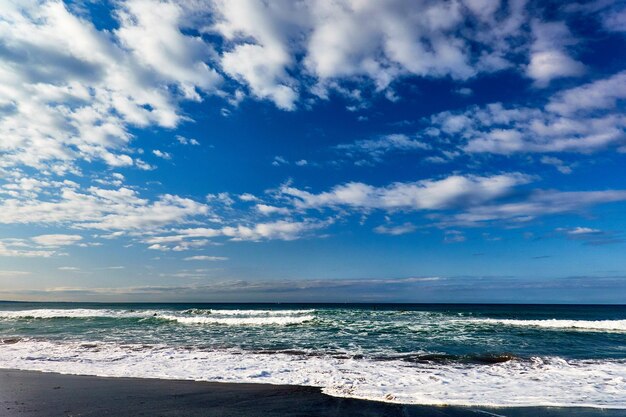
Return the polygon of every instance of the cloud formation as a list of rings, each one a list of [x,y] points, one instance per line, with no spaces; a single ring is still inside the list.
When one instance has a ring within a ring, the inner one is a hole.
[[[453,175],[446,178],[405,183],[394,183],[385,187],[375,187],[362,183],[354,182],[335,186],[329,191],[315,194],[289,186],[283,187],[280,191],[283,195],[291,198],[295,208],[306,209],[330,207],[348,207],[358,210],[366,210],[379,209],[391,211],[397,211],[442,210],[480,204],[505,196],[512,191],[514,187],[531,181],[531,177],[517,173],[480,177],[472,175],[467,176]]]
[[[211,55],[211,48],[197,37],[183,35],[184,11],[180,6],[166,2],[153,3],[140,0],[116,3],[121,6],[115,13],[120,27],[111,31],[97,29],[93,23],[72,13],[61,1],[42,1],[6,2],[0,12],[0,134],[4,139],[0,145],[1,167],[26,166],[56,173],[79,172],[77,161],[100,161],[111,167],[144,166],[128,146],[133,137],[130,128],[154,126],[173,128],[186,118],[179,111],[179,100],[201,100],[201,92],[212,93],[222,78],[203,61]]]
[[[154,201],[140,197],[137,191],[125,187],[109,189],[91,186],[85,189],[72,182],[46,183],[46,193],[36,192],[32,188],[22,193],[14,194],[0,201],[0,224],[31,224],[68,226],[75,229],[91,229],[113,231],[122,231],[137,230],[144,231],[176,223],[183,223],[195,216],[203,216],[209,212],[209,207],[193,200],[167,194],[159,197]],[[57,243],[67,242],[68,237],[75,239],[81,237],[74,235],[45,235],[37,238],[42,244],[53,243],[56,238]]]
[[[421,133],[426,137],[443,142],[455,143],[461,151],[471,154],[487,153],[507,155],[519,153],[552,153],[559,152],[590,153],[609,148],[618,148],[623,145],[626,138],[626,118],[619,103],[626,98],[626,73],[621,72],[609,77],[590,82],[581,86],[561,91],[552,96],[543,108],[520,106],[505,106],[500,103],[493,103],[482,107],[474,106],[462,112],[442,112],[431,117],[429,126]]]

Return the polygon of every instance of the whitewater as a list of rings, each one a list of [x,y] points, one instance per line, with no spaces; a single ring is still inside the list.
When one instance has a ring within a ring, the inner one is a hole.
[[[626,307],[615,306],[328,305],[254,305],[106,304],[36,304],[0,303],[0,367],[5,368],[114,377],[130,377],[318,386],[329,395],[411,404],[519,407],[524,406],[584,407],[626,409]]]

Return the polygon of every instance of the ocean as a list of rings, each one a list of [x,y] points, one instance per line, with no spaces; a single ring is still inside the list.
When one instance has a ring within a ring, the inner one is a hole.
[[[581,407],[626,409],[626,306],[517,305],[267,304],[152,304],[22,303],[0,302],[0,368],[5,368],[114,377],[131,377],[318,386],[328,395],[410,404],[514,407],[537,406]]]

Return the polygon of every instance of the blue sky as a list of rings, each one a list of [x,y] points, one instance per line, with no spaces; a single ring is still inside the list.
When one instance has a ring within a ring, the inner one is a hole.
[[[626,300],[625,216],[626,192],[626,9],[620,1],[555,2],[463,0],[455,1],[257,1],[157,2],[131,0],[103,2],[7,1],[0,8],[0,299],[45,300],[229,301],[619,302]]]

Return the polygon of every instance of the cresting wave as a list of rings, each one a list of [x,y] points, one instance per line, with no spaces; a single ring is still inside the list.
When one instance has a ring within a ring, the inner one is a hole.
[[[149,317],[154,315],[157,311],[149,311],[145,310],[141,311],[127,310],[101,309],[35,309],[31,310],[0,311],[0,319],[43,319],[66,318],[125,318],[123,317],[134,318]]]
[[[280,316],[258,317],[192,317],[169,315],[160,315],[159,318],[184,324],[211,324],[235,326],[244,326],[248,325],[252,326],[267,325],[288,325],[299,324],[311,321],[315,319],[314,315],[294,316]]]
[[[487,318],[483,319],[470,319],[466,321],[476,323],[489,324],[493,325],[495,324],[513,326],[521,326],[556,329],[570,329],[588,331],[605,331],[626,332],[626,320],[600,320],[596,321],[588,320],[560,320],[556,319],[538,320],[494,319]]]
[[[61,319],[66,318],[75,319],[104,318],[117,319],[130,318],[157,319],[187,324],[249,325],[253,326],[260,325],[285,325],[305,323],[314,319],[314,310],[230,310],[223,309],[211,310],[194,309],[182,311],[164,310],[125,310],[103,309],[35,309],[33,310],[7,311],[0,311],[0,319],[16,320],[21,319]]]
[[[190,348],[176,348],[163,345],[123,345],[110,343],[50,342],[24,339],[7,344],[0,344],[0,367],[7,368],[114,377],[137,377],[228,382],[245,382],[318,386],[331,395],[383,401],[435,405],[530,406],[588,407],[626,409],[626,360],[566,360],[556,357],[535,358],[484,365],[461,363],[409,363],[400,360],[381,362],[364,359],[277,353],[263,354],[233,350],[202,350]]]
[[[316,310],[312,309],[290,310],[246,310],[224,309],[190,309],[183,312],[187,314],[205,315],[210,314],[210,315],[233,316],[287,316],[307,314],[313,314]]]

